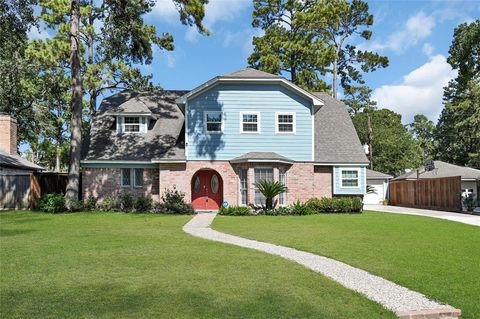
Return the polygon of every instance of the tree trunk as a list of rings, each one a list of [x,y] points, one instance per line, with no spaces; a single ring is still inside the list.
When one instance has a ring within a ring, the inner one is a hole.
[[[91,89],[89,92],[90,98],[89,105],[90,111],[90,115],[93,116],[95,115],[96,111],[97,93],[96,89]],[[88,58],[87,62],[89,65],[93,64],[93,58],[94,42],[93,35],[89,33],[87,41],[88,51]],[[89,23],[92,27],[93,29],[94,20],[92,16],[90,15],[89,19]]]
[[[369,155],[369,159],[370,163],[369,167],[372,171],[373,169],[373,134],[372,130],[371,119],[370,114],[367,113],[367,117],[368,133],[368,139]]]
[[[71,139],[70,162],[66,192],[65,196],[67,200],[67,208],[71,208],[71,201],[78,200],[79,196],[80,163],[81,151],[81,143],[82,113],[83,91],[80,66],[81,68],[79,37],[80,7],[80,0],[71,0],[71,27],[70,32],[71,66],[72,88],[72,98],[71,105],[72,109],[71,128]]]
[[[337,83],[338,69],[337,60],[336,57],[333,63],[333,79],[332,90],[332,94],[333,98],[337,99]]]
[[[60,146],[57,146],[56,149],[56,159],[55,172],[60,172]]]

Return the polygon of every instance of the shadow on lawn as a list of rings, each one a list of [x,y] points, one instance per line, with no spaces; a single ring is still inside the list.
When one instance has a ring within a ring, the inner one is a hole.
[[[1,229],[0,232],[0,237],[9,237],[19,235],[27,234],[35,231],[36,230],[24,229]]]

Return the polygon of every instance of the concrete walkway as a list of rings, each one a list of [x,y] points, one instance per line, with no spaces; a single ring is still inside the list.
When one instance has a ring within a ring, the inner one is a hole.
[[[380,211],[381,212],[394,213],[412,215],[424,216],[448,220],[462,223],[476,226],[480,226],[480,216],[449,212],[432,210],[421,209],[402,207],[395,206],[373,205],[365,205],[364,210]]]
[[[377,276],[335,260],[314,254],[290,248],[248,239],[219,232],[211,229],[210,226],[216,215],[215,213],[199,213],[182,228],[185,232],[197,237],[257,250],[282,257],[298,263],[335,281],[346,287],[359,293],[393,311],[401,318],[444,318],[456,318],[460,317],[460,311],[448,305],[438,303],[417,292],[413,291]]]

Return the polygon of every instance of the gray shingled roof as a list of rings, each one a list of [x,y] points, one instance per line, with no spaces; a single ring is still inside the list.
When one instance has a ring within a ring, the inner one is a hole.
[[[333,98],[328,94],[317,91],[314,95],[324,101],[325,105],[321,107],[315,114],[315,134],[314,138],[315,148],[315,162],[330,163],[368,163],[368,161],[353,124],[344,103]]]
[[[220,76],[220,78],[281,78],[281,76],[269,73],[251,68],[245,68],[247,69],[240,70],[233,72]]]
[[[252,162],[265,161],[273,161],[289,163],[293,163],[294,161],[285,157],[274,152],[249,152],[235,158],[230,161],[230,162],[235,163]]]
[[[427,178],[437,178],[446,177],[461,176],[461,180],[480,180],[480,170],[474,169],[475,168],[464,167],[436,160],[434,161],[435,169],[431,171],[425,172],[423,166],[419,168],[421,173],[419,176],[420,179]],[[417,174],[416,170],[412,170],[412,171],[399,176],[393,179],[394,180],[417,179]]]
[[[185,159],[184,142],[184,114],[175,102],[178,97],[186,93],[186,91],[161,91],[140,93],[129,91],[123,91],[105,99],[102,103],[97,114],[92,121],[90,136],[84,140],[82,160],[109,161],[113,160],[120,161],[149,161],[153,159]],[[110,115],[112,111],[121,109],[127,104],[129,110],[148,110],[154,118],[149,121],[147,134],[116,134],[115,116]]]
[[[0,167],[5,167],[22,169],[29,170],[44,170],[44,168],[27,160],[27,159],[23,158],[16,154],[10,154],[1,150],[0,151]]]
[[[393,176],[377,171],[372,170],[368,169],[366,171],[366,178],[369,179],[392,179],[393,177]]]

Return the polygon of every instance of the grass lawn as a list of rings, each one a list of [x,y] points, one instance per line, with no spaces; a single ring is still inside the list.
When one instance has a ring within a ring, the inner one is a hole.
[[[56,215],[26,212],[2,212],[0,217],[0,313],[3,318],[265,318],[394,318],[393,314],[358,294],[344,288],[320,275],[291,262],[259,252],[195,238],[183,232],[181,228],[189,220],[190,216],[171,216],[110,213],[83,213]]]
[[[212,227],[224,232],[296,248],[333,258],[383,277],[404,286],[461,309],[463,318],[480,318],[480,228],[453,222],[431,218],[374,212],[367,212],[357,215],[321,215],[290,217],[257,216],[251,217],[217,217]]]

